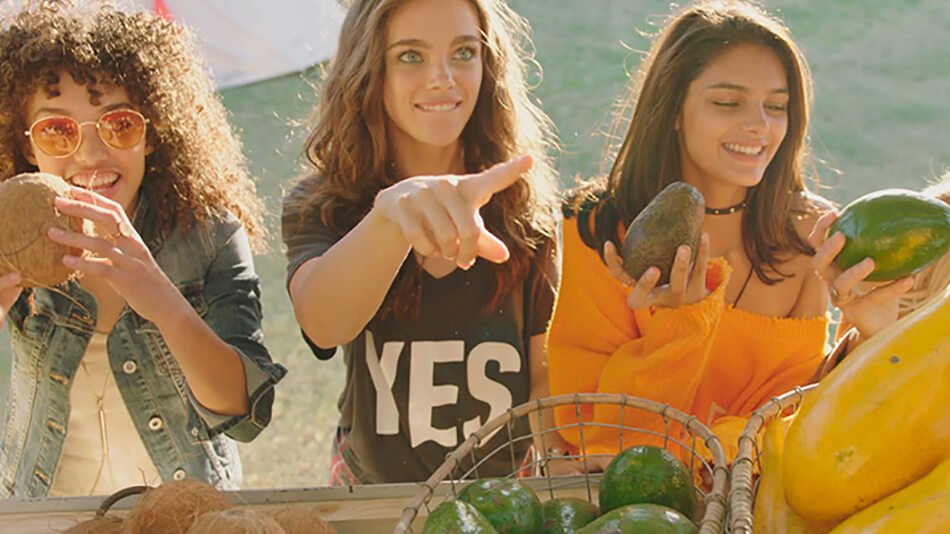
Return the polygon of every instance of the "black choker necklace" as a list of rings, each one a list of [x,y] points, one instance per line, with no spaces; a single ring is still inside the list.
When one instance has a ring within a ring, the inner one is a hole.
[[[723,208],[715,208],[705,207],[705,213],[711,215],[729,215],[737,212],[743,209],[747,206],[747,200],[743,200],[743,201],[739,203],[729,207]]]

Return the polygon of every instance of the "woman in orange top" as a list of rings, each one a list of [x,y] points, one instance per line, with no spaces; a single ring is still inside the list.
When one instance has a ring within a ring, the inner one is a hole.
[[[550,393],[595,392],[624,393],[663,402],[698,417],[721,437],[726,450],[735,443],[751,411],[773,396],[808,382],[820,363],[826,339],[828,292],[813,270],[807,237],[824,205],[807,191],[802,176],[812,83],[802,54],[781,22],[751,4],[722,0],[694,3],[675,14],[658,37],[642,65],[624,109],[634,108],[627,132],[609,175],[579,188],[566,211],[563,276],[549,341]],[[659,270],[652,266],[637,282],[623,279],[617,252],[626,227],[657,193],[674,181],[688,182],[703,193],[707,206],[698,258],[691,269],[689,247],[680,247],[669,286],[656,287]],[[620,447],[617,430],[601,427],[585,427],[583,439],[587,452],[603,454],[600,466]],[[664,433],[662,419],[627,409],[622,424]],[[598,406],[581,410],[583,420],[618,424],[621,416],[617,408]],[[574,407],[554,412],[559,426],[577,422]],[[576,427],[559,431],[572,449],[582,446]],[[645,433],[625,434],[623,446],[651,441]]]

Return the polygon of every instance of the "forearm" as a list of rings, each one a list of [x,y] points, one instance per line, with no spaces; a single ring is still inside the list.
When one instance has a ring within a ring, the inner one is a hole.
[[[356,337],[378,310],[408,254],[410,247],[397,226],[387,221],[374,210],[369,213],[358,225],[320,257],[309,260],[300,266],[290,281],[289,290],[297,321],[308,337],[320,347],[329,348],[346,342]]]
[[[221,340],[185,300],[181,297],[178,312],[167,314],[155,322],[167,346],[178,364],[195,399],[209,410],[221,415],[241,416],[249,413],[249,403],[244,365],[235,348]]]

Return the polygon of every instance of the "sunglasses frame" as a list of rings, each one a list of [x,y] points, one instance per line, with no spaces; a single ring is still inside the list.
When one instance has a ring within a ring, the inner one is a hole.
[[[60,159],[69,157],[76,153],[82,144],[84,139],[83,130],[86,125],[94,125],[100,140],[108,147],[115,150],[128,150],[134,147],[125,148],[125,149],[112,146],[103,136],[99,125],[103,118],[113,113],[119,112],[130,113],[136,115],[142,119],[143,123],[142,136],[134,143],[137,144],[146,138],[147,131],[147,127],[150,121],[139,111],[129,108],[119,108],[107,111],[100,115],[97,120],[80,122],[71,117],[65,116],[49,116],[40,118],[33,122],[30,126],[24,133],[25,137],[29,137],[33,146],[47,156]],[[32,132],[37,125],[42,122],[51,119],[65,119],[71,121],[76,124],[79,135],[78,141],[75,146],[68,154],[60,155],[50,154],[35,142]]]

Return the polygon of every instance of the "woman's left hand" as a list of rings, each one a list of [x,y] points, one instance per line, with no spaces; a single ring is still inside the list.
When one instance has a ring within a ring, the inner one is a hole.
[[[119,294],[124,297],[128,306],[145,319],[155,322],[158,318],[167,317],[174,312],[181,295],[155,261],[147,247],[132,225],[121,205],[110,199],[81,188],[71,188],[72,198],[58,197],[55,202],[56,208],[63,214],[92,221],[95,225],[97,235],[93,236],[51,228],[48,235],[54,242],[91,252],[80,257],[69,255],[63,256],[63,263],[68,267],[76,270],[85,276],[102,278]]]
[[[833,264],[834,258],[842,251],[847,241],[842,233],[838,232],[825,239],[825,235],[836,219],[836,213],[830,212],[820,217],[808,238],[809,244],[817,250],[813,258],[813,266],[818,274],[825,282],[832,297],[832,304],[839,308],[846,320],[857,328],[863,339],[870,337],[898,320],[898,298],[913,287],[913,279],[909,277],[874,287],[858,296],[855,291],[873,271],[875,267],[873,259],[867,258],[842,272]]]

